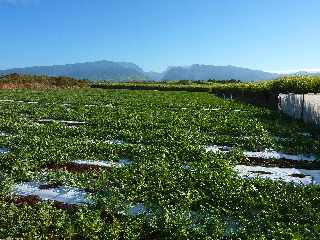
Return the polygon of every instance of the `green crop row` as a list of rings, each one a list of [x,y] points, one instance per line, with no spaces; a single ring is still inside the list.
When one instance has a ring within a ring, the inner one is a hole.
[[[163,83],[147,82],[129,82],[125,83],[121,82],[103,82],[101,83],[95,83],[91,84],[92,89],[93,88],[112,89],[117,89],[138,90],[148,90],[169,91],[180,91],[201,92],[208,92],[210,89],[211,84],[181,84],[166,82],[168,83],[162,82]]]
[[[182,83],[175,81],[169,82],[171,81],[157,83],[153,82],[129,82],[125,83],[121,82],[108,82],[94,83],[91,85],[93,88],[116,89],[145,90],[175,91],[205,92],[209,91],[213,93],[247,93],[268,94],[291,93],[316,93],[320,92],[320,76],[286,76],[275,80],[259,82],[239,83],[219,83],[213,82],[194,83],[186,81]]]

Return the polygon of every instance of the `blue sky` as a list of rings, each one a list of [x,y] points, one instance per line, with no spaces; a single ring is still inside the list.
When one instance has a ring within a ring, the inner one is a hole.
[[[100,60],[128,61],[136,63],[146,70],[164,70],[167,66],[196,64],[233,65],[272,71],[295,69],[320,69],[320,0],[314,0],[0,0],[0,69],[27,66],[60,64]]]

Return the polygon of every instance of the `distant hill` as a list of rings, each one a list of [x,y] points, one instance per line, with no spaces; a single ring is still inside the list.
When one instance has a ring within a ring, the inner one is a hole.
[[[0,75],[7,75],[12,73],[38,75],[56,76],[64,76],[79,79],[86,79],[96,81],[102,80],[119,81],[137,81],[152,80],[156,81],[165,80],[202,80],[206,81],[210,79],[221,80],[225,80],[234,79],[244,81],[250,81],[269,80],[274,79],[280,76],[279,74],[232,66],[224,66],[202,65],[197,64],[185,67],[178,66],[176,67],[169,67],[165,72],[146,72],[136,64],[127,62],[115,62],[103,60],[101,61],[81,63],[61,65],[28,67],[24,68],[17,68],[5,70],[0,70]]]
[[[204,65],[200,65],[196,64],[191,66],[183,67],[170,67],[165,73],[162,80],[206,80],[211,79],[220,80],[235,79],[243,81],[252,81],[267,80],[274,79],[280,76],[279,74],[271,73],[266,72],[258,70],[253,70],[245,68],[238,67],[232,66],[222,66]]]
[[[113,62],[104,60],[104,61],[89,62],[83,63],[69,64],[63,65],[45,66],[41,66],[21,68],[17,68],[5,70],[0,71],[0,75],[5,75],[14,73],[23,74],[41,75],[54,76],[65,76],[79,79],[100,80],[124,81],[137,80],[148,80],[148,78],[140,67],[135,64],[126,62]]]

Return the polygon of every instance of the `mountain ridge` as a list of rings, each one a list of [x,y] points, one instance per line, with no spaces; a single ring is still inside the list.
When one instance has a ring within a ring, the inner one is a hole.
[[[16,68],[4,70],[0,70],[0,75],[13,74],[11,73],[28,74],[40,75],[57,76],[63,76],[70,77],[78,79],[99,80],[127,81],[139,79],[144,80],[148,80],[144,73],[142,69],[137,65],[133,63],[127,62],[115,62],[102,60],[100,61],[88,62],[69,64],[61,65],[43,66],[39,66],[20,68]]]
[[[239,67],[230,65],[224,66],[219,66],[199,64],[194,64],[189,66],[179,66],[169,67],[164,75],[163,80],[168,80],[172,79],[179,80],[183,79],[194,80],[204,80],[213,79],[220,80],[235,79],[243,81],[249,81],[270,80],[278,77],[281,75],[274,73],[270,73],[259,70],[255,70],[247,68]]]
[[[195,64],[187,66],[171,66],[162,72],[144,71],[141,67],[134,63],[128,62],[119,62],[103,60],[98,61],[59,65],[26,67],[20,68],[15,68],[4,70],[0,70],[0,75],[5,75],[15,73],[21,74],[44,75],[56,77],[63,76],[79,79],[86,79],[94,81],[106,80],[113,81],[142,81],[151,80],[155,81],[182,80],[197,80],[206,81],[210,79],[221,80],[226,80],[233,79],[240,80],[245,82],[250,81],[271,80],[286,74],[282,74],[274,73],[264,71],[229,65],[225,66],[221,66],[200,64]],[[287,74],[285,75],[291,75],[300,74],[298,73]],[[303,72],[304,76],[308,74],[308,72]]]

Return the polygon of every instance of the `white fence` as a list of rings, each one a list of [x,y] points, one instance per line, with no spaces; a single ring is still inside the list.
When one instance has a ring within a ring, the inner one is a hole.
[[[304,122],[314,124],[320,126],[320,94],[280,94],[279,97],[279,109],[283,112],[294,118],[298,119],[302,119]]]

